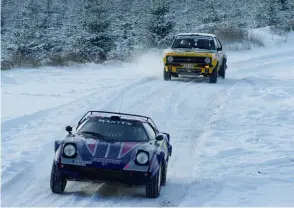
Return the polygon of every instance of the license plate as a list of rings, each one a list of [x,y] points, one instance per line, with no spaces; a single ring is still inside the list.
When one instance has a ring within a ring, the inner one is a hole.
[[[194,68],[194,64],[183,64],[183,67],[186,68]]]
[[[192,70],[194,69],[184,68],[177,68],[177,72],[179,73],[183,72],[187,72],[192,73],[190,72],[196,73],[200,73],[200,70],[196,69]]]

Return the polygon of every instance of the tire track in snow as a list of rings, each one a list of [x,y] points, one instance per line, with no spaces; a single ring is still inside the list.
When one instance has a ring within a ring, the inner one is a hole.
[[[227,88],[223,91],[223,96],[219,95],[216,99],[218,101],[214,109],[210,114],[209,118],[207,122],[203,127],[202,132],[198,136],[199,139],[196,148],[196,149],[200,151],[195,151],[193,156],[195,161],[197,161],[194,166],[193,176],[191,179],[191,184],[188,190],[187,189],[187,194],[185,198],[183,198],[183,202],[177,206],[202,206],[208,201],[212,200],[212,198],[216,197],[218,193],[220,193],[222,188],[222,184],[217,181],[209,180],[209,178],[205,178],[205,173],[201,172],[200,167],[201,169],[201,165],[203,154],[204,149],[206,152],[207,146],[204,145],[207,139],[215,139],[213,138],[208,138],[207,135],[211,132],[213,127],[222,115],[222,111],[230,101],[231,94],[237,90],[235,89],[243,88],[238,86],[245,84],[246,85],[252,85],[252,83],[245,77],[234,83],[231,87]],[[201,178],[204,177],[204,179]]]
[[[283,66],[284,63],[288,68],[289,64],[294,64],[294,55],[289,55],[290,53],[294,54],[294,51],[290,51],[288,52],[280,52],[272,54],[271,58],[267,55],[255,57],[240,61],[235,62],[231,60],[228,61],[228,72],[238,72],[238,74],[252,72],[256,73],[265,72],[258,69],[262,68],[265,68],[276,69],[279,67]]]
[[[187,182],[180,192],[178,188],[178,184],[172,189],[174,196],[167,200],[165,202],[162,206],[179,206],[184,198],[189,194],[189,190],[192,183],[193,183],[194,169],[198,162],[198,158],[194,156],[196,151],[198,151],[199,139],[205,130],[205,126],[210,124],[210,118],[214,115],[215,109],[218,109],[226,100],[225,96],[227,92],[234,84],[233,82],[232,85],[224,86],[218,91],[208,95],[208,98],[205,102],[202,109],[195,110],[195,113],[191,115],[193,119],[190,119],[190,125],[195,127],[188,133],[189,136],[185,138],[186,132],[182,134],[184,138],[178,138],[176,145],[177,147],[181,147],[183,140],[188,143],[183,148],[182,152],[185,152],[185,154],[178,154],[178,158],[174,158],[177,162],[172,164],[174,165],[171,168],[175,171],[182,170],[180,171],[186,170],[190,174],[186,174],[185,178]],[[186,104],[185,98],[182,103],[179,104],[178,108]],[[186,168],[184,167],[186,164]],[[181,194],[179,195],[179,191]]]
[[[268,53],[266,54],[262,53],[262,55],[258,55],[251,58],[245,59],[246,60],[242,60],[235,62],[231,62],[234,63],[235,63],[239,65],[245,65],[249,62],[251,63],[249,64],[260,63],[264,63],[264,62],[269,60],[269,56],[271,57],[270,59],[271,61],[273,56],[275,58],[282,57],[286,57],[290,55],[288,54],[294,54],[294,50],[292,48],[291,50],[284,52],[278,52]]]

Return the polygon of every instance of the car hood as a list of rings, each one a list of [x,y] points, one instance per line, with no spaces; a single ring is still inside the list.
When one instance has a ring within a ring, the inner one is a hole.
[[[187,48],[180,48],[178,49],[167,49],[163,52],[167,55],[182,54],[182,53],[186,55],[198,53],[199,53],[203,54],[201,53],[208,54],[206,53],[212,54],[210,53],[215,53],[215,50],[202,49],[194,48],[191,49]]]
[[[63,158],[63,161],[71,161],[80,165],[94,166],[96,167],[101,166],[106,167],[104,166],[109,166],[117,168],[122,168],[131,161],[135,159],[137,150],[141,149],[150,152],[151,154],[154,150],[152,143],[148,142],[112,142],[104,140],[94,139],[90,137],[83,137],[75,134],[75,137],[69,138],[64,143],[76,143],[78,155],[76,159],[71,159],[71,160]]]

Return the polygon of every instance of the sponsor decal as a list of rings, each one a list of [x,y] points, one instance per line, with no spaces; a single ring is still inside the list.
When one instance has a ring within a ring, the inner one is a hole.
[[[76,160],[74,160],[73,163],[84,164],[92,164],[92,161],[85,161],[78,159]]]
[[[86,138],[85,144],[86,142],[86,146],[93,157],[95,155],[98,144],[99,141],[91,138],[87,139]]]
[[[91,156],[91,160],[94,162],[99,162],[116,164],[120,164],[120,162],[118,162],[124,158],[129,158],[129,154],[134,150],[139,143],[137,142],[123,142],[119,144],[117,143],[105,143],[101,140],[98,146],[98,144],[99,140],[90,139],[86,139],[85,141],[85,145],[93,157],[93,160]]]
[[[133,123],[128,121],[115,121],[107,119],[98,119],[98,122],[112,124],[116,124],[127,125],[131,126]]]
[[[110,144],[108,144],[106,152],[104,157],[107,158],[109,153],[110,148]]]
[[[93,158],[93,160],[91,161],[96,162],[100,162],[103,164],[101,165],[114,164],[118,164],[119,166],[120,162],[121,161],[113,159],[99,158]]]
[[[193,40],[203,39],[212,40],[212,37],[208,36],[204,36],[192,35],[180,35],[182,36],[178,36],[177,39],[184,39],[182,38],[189,39],[195,39]]]
[[[123,142],[121,146],[120,153],[119,151],[118,159],[120,159],[121,158],[133,149],[134,149],[134,147],[139,143],[135,142]]]
[[[198,38],[197,36],[195,40],[202,39],[208,40],[212,40],[212,37],[206,36],[198,36]]]

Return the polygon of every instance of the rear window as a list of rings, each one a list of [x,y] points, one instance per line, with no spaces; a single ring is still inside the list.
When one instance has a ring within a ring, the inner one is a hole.
[[[103,138],[118,141],[134,141],[138,142],[143,141],[148,141],[148,138],[146,133],[145,130],[142,125],[140,121],[118,120],[119,121],[109,119],[107,118],[101,118],[95,117],[97,118],[91,118],[87,121],[85,123],[78,131],[80,133],[84,131],[88,131],[93,132],[100,134],[108,138]],[[95,138],[94,135],[93,138]]]

